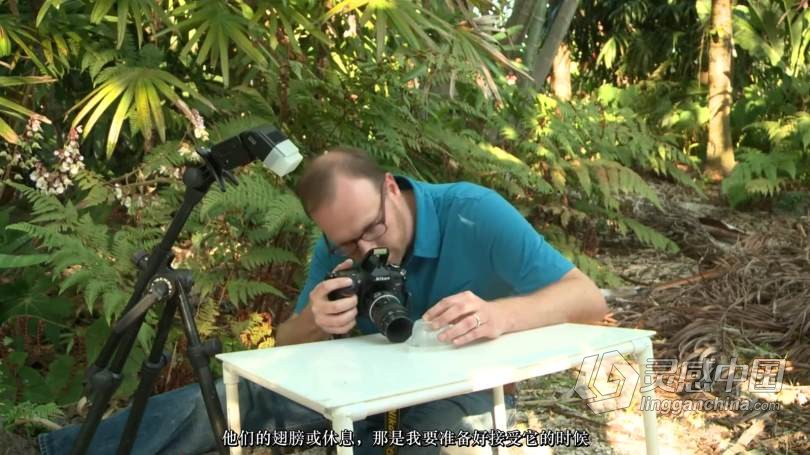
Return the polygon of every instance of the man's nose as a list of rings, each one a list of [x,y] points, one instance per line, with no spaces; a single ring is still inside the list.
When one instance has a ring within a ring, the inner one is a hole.
[[[357,253],[360,257],[354,260],[358,262],[364,258],[369,251],[373,248],[377,247],[376,241],[370,241],[362,239],[357,240]]]

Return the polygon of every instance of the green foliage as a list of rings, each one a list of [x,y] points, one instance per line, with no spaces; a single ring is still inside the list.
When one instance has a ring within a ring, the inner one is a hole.
[[[177,94],[177,90],[188,93],[211,107],[210,102],[200,95],[191,87],[167,71],[136,65],[119,65],[102,70],[95,79],[96,88],[77,104],[74,108],[80,108],[73,121],[73,127],[80,125],[83,120],[87,119],[83,131],[84,137],[88,136],[99,119],[117,101],[116,109],[112,117],[106,144],[106,155],[111,155],[117,142],[124,121],[129,117],[132,133],[140,132],[144,136],[146,141],[150,141],[154,130],[158,132],[161,141],[166,141],[166,127],[163,108],[161,103],[163,98],[180,106],[186,105]],[[160,50],[149,44],[141,50],[141,59],[161,59]],[[150,53],[158,55],[149,57]]]
[[[206,255],[197,256],[189,262],[192,268],[200,271],[196,289],[202,297],[207,297],[217,289],[225,289],[229,300],[236,305],[245,305],[257,296],[269,294],[284,299],[289,298],[275,286],[263,279],[256,279],[275,265],[285,263],[301,264],[293,251],[273,245],[272,240],[277,239],[283,228],[308,222],[299,201],[290,193],[280,191],[269,182],[267,171],[258,166],[239,174],[239,186],[224,192],[210,191],[199,209],[200,222],[214,228],[206,235],[192,235],[192,244],[197,251],[208,251]]]
[[[674,79],[683,81],[694,77],[699,68],[701,57],[699,44],[705,31],[706,1],[665,2],[652,0],[605,0],[581,3],[581,9],[587,20],[573,21],[570,30],[573,59],[589,66],[588,71],[582,73],[582,80],[590,84],[598,85],[607,80],[619,83],[634,83],[644,80]]]
[[[0,114],[17,118],[23,118],[32,117],[50,124],[50,120],[43,116],[10,99],[0,96]],[[45,76],[20,76],[14,77],[4,76],[0,76],[0,89],[4,90],[9,87],[32,84],[40,84],[52,82],[52,78]],[[7,121],[0,117],[0,136],[9,143],[16,144],[20,141],[17,134]],[[7,39],[3,35],[2,25],[0,25],[0,47],[2,47],[2,40]]]
[[[57,403],[38,404],[27,401],[19,403],[13,404],[9,401],[0,401],[0,421],[2,421],[6,429],[10,429],[19,423],[23,422],[32,423],[41,419],[50,420],[58,416],[64,415]]]
[[[82,389],[81,376],[74,373],[75,367],[75,361],[73,357],[68,355],[60,355],[50,364],[48,373],[43,375],[38,371],[27,365],[27,353],[20,351],[13,351],[8,357],[8,361],[2,366],[10,371],[9,377],[13,376],[19,378],[24,386],[17,393],[22,396],[22,402],[48,404],[54,401],[58,404],[65,404],[74,402],[78,399]],[[6,385],[13,396],[16,396],[13,380],[11,385]]]
[[[0,324],[18,316],[31,316],[55,323],[59,322],[70,313],[71,305],[70,301],[62,297],[53,295],[51,281],[43,273],[44,269],[41,265],[49,260],[50,255],[37,253],[31,244],[31,237],[22,232],[6,229],[11,220],[11,209],[0,211],[0,267],[6,270],[8,278],[14,278],[0,283]]]
[[[106,225],[95,222],[88,213],[81,213],[69,200],[65,205],[55,197],[18,184],[9,182],[8,184],[24,194],[33,207],[31,221],[12,224],[7,229],[20,231],[39,241],[44,248],[51,253],[49,260],[51,264],[53,276],[61,278],[59,292],[75,287],[77,292],[84,292],[88,309],[93,311],[98,295],[103,295],[103,306],[102,311],[108,321],[120,314],[128,296],[123,290],[128,282],[124,277],[126,273],[131,273],[134,267],[126,261],[118,261],[110,255],[111,236]]]
[[[800,109],[810,101],[810,74],[797,77],[783,75],[781,80],[773,86],[754,85],[746,89],[732,112],[732,124],[740,128],[737,151],[737,165],[731,175],[724,180],[722,188],[732,205],[737,207],[753,201],[775,198],[779,194],[792,187],[810,182],[810,115]]]
[[[28,267],[34,265],[42,264],[48,260],[49,256],[45,254],[31,254],[30,238],[20,233],[6,230],[10,220],[11,214],[11,208],[0,211],[0,242],[0,269],[12,269]],[[29,253],[25,254],[27,250]]]
[[[149,346],[144,342],[144,338],[151,340],[154,335],[153,327],[156,323],[155,318],[147,314],[147,320],[139,333],[139,343],[134,344],[122,371],[123,380],[120,386],[116,391],[115,396],[120,398],[124,397],[128,398],[136,390],[139,380],[138,374],[149,351]],[[85,339],[86,357],[79,360],[88,365],[96,360],[105,342],[111,334],[110,325],[102,318],[98,318],[90,325],[79,330],[79,334]]]
[[[620,233],[632,232],[643,243],[665,251],[676,252],[678,247],[664,236],[639,222],[625,216],[622,210],[623,201],[630,197],[647,199],[656,207],[661,208],[657,194],[634,169],[640,169],[669,178],[700,191],[699,187],[676,165],[692,166],[690,158],[673,145],[660,139],[634,111],[615,103],[615,97],[605,97],[606,87],[602,87],[600,103],[586,99],[569,103],[538,94],[535,99],[535,111],[522,122],[523,131],[510,126],[504,129],[505,136],[521,141],[514,145],[530,169],[540,169],[551,190],[552,199],[541,205],[547,212],[558,217],[562,226],[581,224],[594,215],[606,220]],[[552,200],[566,197],[570,202],[568,206],[561,206]]]
[[[582,252],[581,242],[558,226],[551,225],[544,228],[543,231],[546,238],[556,246],[561,252],[572,260],[577,266],[581,270],[590,277],[601,287],[613,288],[621,286],[623,282],[621,278],[606,268],[605,266],[586,254]]]
[[[164,25],[171,25],[169,17],[159,4],[149,0],[101,0],[96,1],[90,14],[90,22],[96,24],[100,23],[116,3],[117,46],[120,48],[123,43],[127,26],[130,21],[134,24],[138,39],[139,46],[143,43],[143,29],[144,22],[153,18],[159,18]]]
[[[733,206],[737,206],[749,201],[766,197],[771,197],[784,190],[788,181],[799,179],[806,181],[810,178],[808,171],[810,167],[810,153],[790,150],[780,150],[765,154],[756,149],[738,149],[740,161],[730,176],[723,181],[722,191],[727,194]]]
[[[46,269],[38,267],[29,267],[15,274],[13,282],[0,284],[0,324],[5,323],[16,317],[25,316],[41,319],[50,323],[61,325],[62,321],[72,313],[73,302],[69,299],[55,294],[52,283],[49,277],[44,275]]]
[[[807,50],[810,43],[810,9],[800,0],[777,1],[767,0],[749,1],[747,5],[736,5],[734,9],[734,38],[736,43],[754,58],[765,63],[765,71],[774,70],[789,76],[799,76],[807,73],[810,68],[810,63]]]
[[[267,66],[267,59],[260,46],[256,46],[249,37],[253,35],[258,35],[257,24],[253,23],[232,5],[218,0],[200,0],[195,2],[189,2],[173,11],[174,15],[182,19],[177,26],[181,33],[193,32],[180,53],[180,59],[186,59],[192,49],[198,48],[197,56],[195,61],[196,65],[201,65],[207,61],[215,67],[220,63],[223,84],[228,87],[230,79],[230,70],[229,51],[232,46],[238,49],[240,55],[244,55],[261,68]]]

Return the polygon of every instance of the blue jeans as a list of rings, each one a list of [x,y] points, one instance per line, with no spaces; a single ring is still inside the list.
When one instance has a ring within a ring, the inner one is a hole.
[[[215,440],[198,384],[191,384],[185,387],[151,397],[148,401],[132,453],[137,455],[168,454],[197,454],[213,450],[222,442],[221,435]],[[400,430],[407,431],[449,430],[456,432],[460,430],[485,430],[493,428],[492,411],[493,401],[491,389],[405,408],[400,411]],[[331,428],[328,421],[320,414],[249,381],[241,380],[239,386],[242,429],[256,431],[277,429],[272,405],[283,411],[284,428]],[[99,424],[87,453],[104,455],[115,453],[129,414],[128,407],[105,419]],[[52,432],[39,434],[38,441],[42,455],[69,454],[80,429],[80,425],[73,425]],[[354,437],[363,441],[354,451],[357,455],[382,453],[382,447],[372,447],[372,432],[383,429],[384,415],[378,414],[354,423]],[[400,454],[417,452],[421,454],[438,453],[440,448],[410,447],[399,447]],[[224,385],[220,379],[215,385],[224,412]],[[510,424],[513,419],[514,399],[507,395],[506,402]]]

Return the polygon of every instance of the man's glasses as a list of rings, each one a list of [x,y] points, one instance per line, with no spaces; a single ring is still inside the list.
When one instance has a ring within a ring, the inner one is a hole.
[[[380,192],[380,207],[378,216],[365,228],[360,236],[354,239],[335,245],[324,235],[323,236],[325,242],[329,250],[330,254],[334,255],[339,252],[346,256],[352,256],[359,248],[358,243],[360,240],[371,241],[375,240],[382,236],[387,231],[385,207],[385,199],[386,191],[385,184],[386,180],[384,177]]]

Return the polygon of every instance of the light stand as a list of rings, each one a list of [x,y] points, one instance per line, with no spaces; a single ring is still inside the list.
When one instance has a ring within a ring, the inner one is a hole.
[[[172,256],[171,249],[191,213],[216,180],[225,192],[225,179],[238,184],[229,170],[259,159],[281,177],[296,168],[302,159],[297,149],[282,133],[270,126],[264,126],[233,137],[207,150],[197,150],[204,162],[201,166],[187,168],[182,178],[187,188],[181,205],[162,240],[148,256],[141,254],[135,259],[141,271],[131,296],[120,319],[114,326],[94,364],[89,367],[86,374],[86,396],[90,397],[91,408],[81,428],[71,453],[75,455],[85,455],[112,396],[123,380],[122,371],[149,308],[156,303],[165,303],[149,358],[144,361],[140,374],[141,379],[133,400],[128,420],[119,444],[118,454],[128,454],[132,449],[148,398],[160,371],[168,362],[169,357],[163,350],[175,313],[179,306],[189,347],[187,353],[199,383],[215,440],[220,442],[226,428],[224,415],[218,399],[209,365],[210,357],[221,351],[221,343],[215,339],[201,343],[188,299],[193,282],[190,271],[171,269]],[[225,455],[228,449],[219,443],[218,452]]]

